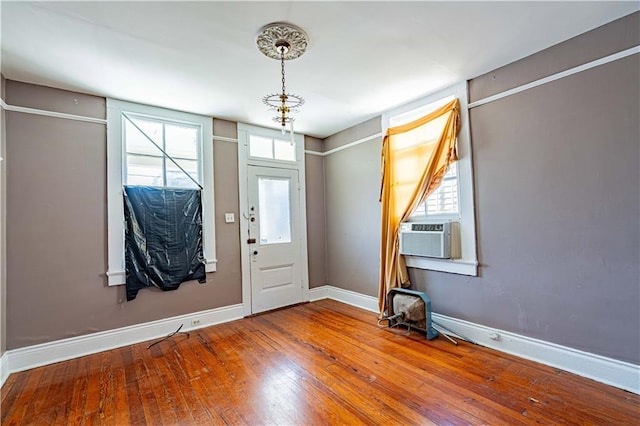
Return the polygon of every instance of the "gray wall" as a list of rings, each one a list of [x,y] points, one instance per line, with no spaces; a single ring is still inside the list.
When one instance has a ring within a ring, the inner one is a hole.
[[[377,138],[333,153],[325,157],[326,227],[328,284],[368,295],[377,295],[377,289],[379,272],[380,228],[380,210],[379,195],[381,138]],[[325,152],[381,132],[380,116],[325,139]]]
[[[238,223],[224,224],[224,212],[238,212],[237,157],[237,144],[216,141],[214,149],[216,222],[217,272],[208,274],[206,285],[191,282],[182,284],[178,291],[166,292],[144,289],[133,302],[124,302],[124,286],[108,287],[104,276],[107,267],[106,168],[106,134],[104,125],[12,112],[6,112],[7,149],[7,245],[10,249],[7,256],[7,348],[11,349],[233,304],[241,302],[239,239]],[[103,118],[105,113],[105,102],[103,98],[11,81],[7,81],[6,100],[8,104]],[[227,126],[214,122],[214,129],[223,136],[235,137],[235,125]]]
[[[325,183],[324,158],[318,155],[306,153],[305,158],[307,229],[309,275],[309,287],[313,288],[325,285],[327,281],[326,252],[326,240],[325,193],[324,189]],[[321,140],[313,137],[305,136],[305,150],[322,153],[323,145]]]
[[[640,209],[639,58],[638,54],[472,109],[470,119],[474,161],[476,217],[480,266],[478,278],[414,269],[409,270],[415,288],[428,292],[435,312],[629,362],[640,363],[640,269]],[[329,284],[371,295],[377,294],[377,280],[350,276],[347,265],[358,271],[378,271],[378,251],[370,251],[367,242],[373,233],[379,239],[377,200],[380,146],[371,142],[326,157],[328,253]],[[633,15],[470,81],[471,100],[476,100],[638,44],[639,13]],[[358,265],[352,265],[352,252],[362,253]],[[357,182],[343,191],[334,185]],[[350,130],[351,134],[366,127],[367,123]],[[368,229],[358,225],[362,221],[371,225]],[[350,190],[355,199],[345,196]]]

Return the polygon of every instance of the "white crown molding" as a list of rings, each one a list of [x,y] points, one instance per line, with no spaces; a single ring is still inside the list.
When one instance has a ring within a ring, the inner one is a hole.
[[[640,366],[548,342],[458,319],[439,314],[433,312],[432,320],[452,331],[468,338],[480,345],[557,368],[609,385],[635,393],[640,395]],[[335,300],[377,313],[377,298],[328,285],[311,289],[310,294],[312,301],[327,298]]]
[[[381,132],[374,134],[340,146],[331,150],[324,152],[317,151],[311,150],[305,150],[304,153],[308,155],[313,155],[323,157],[330,155],[335,153],[358,145],[372,140],[384,136]]]
[[[640,46],[636,46],[590,62],[552,75],[511,89],[468,104],[469,109],[489,103],[548,83],[588,70],[592,68],[612,62],[640,52]]]
[[[0,107],[7,111],[19,112],[24,113],[44,116],[87,122],[99,124],[106,124],[107,123],[106,119],[94,118],[96,117],[83,116],[58,112],[27,107],[17,106],[13,105],[9,105],[2,99],[0,99]]]
[[[238,139],[236,138],[227,137],[223,136],[219,136],[214,134],[213,136],[212,134],[212,140],[215,141],[221,141],[233,143],[238,143]]]
[[[349,143],[345,144],[333,149],[323,152],[321,156],[327,156],[346,149],[350,148],[369,141],[379,138],[383,136],[383,132],[379,132],[368,136]]]
[[[164,337],[182,325],[182,331],[188,331],[235,320],[243,317],[242,304],[229,306],[198,312],[116,329],[36,345],[7,351],[1,359],[2,375],[8,374],[75,358],[129,345]],[[200,320],[196,327],[191,325],[192,320]]]
[[[90,122],[100,124],[106,124],[108,120],[91,117],[69,114],[52,111],[12,105],[9,105],[0,97],[0,107],[6,111],[23,112],[23,113],[47,116],[68,119],[78,121]],[[211,139],[214,141],[221,141],[233,143],[237,143],[237,138],[226,137],[213,134]]]

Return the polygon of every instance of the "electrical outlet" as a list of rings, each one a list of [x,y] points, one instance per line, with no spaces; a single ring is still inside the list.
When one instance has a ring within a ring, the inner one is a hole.
[[[191,326],[199,326],[201,323],[199,319],[195,319],[191,320]]]

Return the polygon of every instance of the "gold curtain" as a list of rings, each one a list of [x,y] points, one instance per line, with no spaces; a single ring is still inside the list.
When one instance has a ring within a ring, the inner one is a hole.
[[[380,200],[382,204],[380,277],[379,290],[379,308],[382,315],[386,306],[386,294],[392,287],[408,287],[410,283],[404,259],[399,253],[399,231],[400,223],[408,218],[415,210],[439,185],[450,163],[457,161],[456,140],[460,125],[459,100],[454,100],[423,117],[407,124],[388,129],[383,140],[382,153],[382,176]]]

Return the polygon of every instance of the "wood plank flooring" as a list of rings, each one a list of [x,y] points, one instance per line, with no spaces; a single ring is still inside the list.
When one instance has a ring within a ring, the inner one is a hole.
[[[0,418],[2,425],[145,425],[239,424],[254,425],[276,425],[379,424],[392,425],[433,424],[484,424],[501,425],[530,424],[631,425],[640,423],[640,396],[548,367],[467,343],[455,346],[442,338],[428,341],[417,333],[407,336],[405,330],[378,328],[374,314],[330,300],[322,300],[191,332],[190,337],[177,335],[148,349],[146,342],[10,375],[2,389]]]

